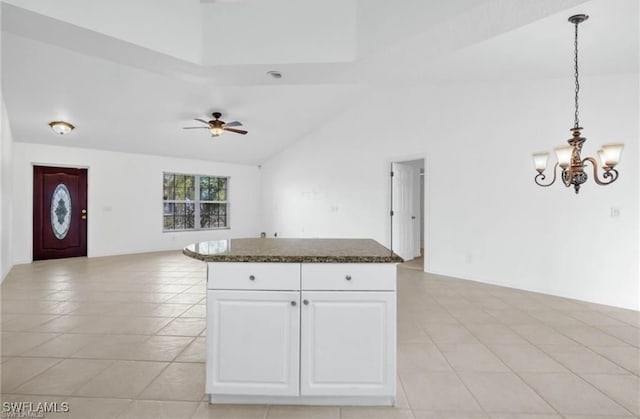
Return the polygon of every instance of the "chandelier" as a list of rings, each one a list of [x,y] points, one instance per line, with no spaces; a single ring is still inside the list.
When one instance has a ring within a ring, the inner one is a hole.
[[[605,144],[598,152],[603,172],[601,178],[598,174],[598,161],[592,157],[581,158],[581,151],[586,138],[580,136],[582,128],[579,123],[579,114],[578,97],[580,88],[578,66],[578,25],[588,19],[588,15],[580,14],[570,17],[568,21],[575,25],[574,48],[575,102],[574,127],[570,129],[572,136],[568,141],[569,145],[555,148],[557,160],[553,168],[553,177],[550,182],[544,183],[546,176],[544,172],[546,168],[549,155],[547,152],[533,154],[534,165],[538,173],[535,177],[535,183],[543,187],[547,187],[555,183],[557,175],[557,167],[561,167],[561,179],[566,187],[574,186],[575,194],[579,193],[581,185],[589,179],[585,171],[587,162],[592,165],[594,180],[598,185],[608,185],[618,180],[618,172],[615,168],[619,161],[624,144]]]

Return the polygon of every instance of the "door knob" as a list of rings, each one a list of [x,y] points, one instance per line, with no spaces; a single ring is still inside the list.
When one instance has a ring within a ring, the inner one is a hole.
[[[309,301],[305,299],[304,301],[303,299],[303,304],[306,305],[310,304],[309,303]]]
[[[87,216],[86,215],[82,215],[81,218],[81,219],[86,220],[87,218]]]
[[[349,275],[346,275],[345,279],[349,281],[353,278]]]
[[[295,306],[298,304],[296,303],[298,302],[294,301],[289,302],[291,303],[291,306]]]
[[[84,214],[88,213],[87,212],[87,210],[86,209],[82,209],[81,213]]]
[[[411,216],[411,219],[416,219],[416,216]]]
[[[255,280],[255,276],[254,275],[250,275],[249,278],[252,282],[253,281]]]

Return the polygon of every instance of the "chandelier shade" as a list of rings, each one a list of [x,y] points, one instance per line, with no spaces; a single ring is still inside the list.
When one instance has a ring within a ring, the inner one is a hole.
[[[546,169],[548,160],[549,154],[548,152],[541,152],[543,153],[539,153],[533,154],[534,164],[536,170],[540,173],[541,173]]]
[[[616,166],[619,162],[624,145],[622,144],[609,144],[603,145],[599,152],[602,166],[612,168]]]
[[[563,170],[569,167],[574,148],[573,146],[563,146],[555,148],[556,157],[557,157],[558,164]]]

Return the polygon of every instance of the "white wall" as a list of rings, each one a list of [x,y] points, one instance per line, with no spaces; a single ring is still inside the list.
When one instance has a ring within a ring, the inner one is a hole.
[[[0,145],[0,282],[4,279],[13,266],[12,257],[12,228],[11,224],[12,218],[12,149],[13,141],[8,117],[3,99],[1,99]]]
[[[2,88],[0,85],[0,283],[4,280],[12,265],[11,250],[10,246],[11,242],[11,187],[12,139],[8,117],[2,92]],[[2,36],[2,32],[0,32],[0,40]],[[0,74],[2,66],[0,64]]]
[[[15,142],[13,155],[14,203],[13,231],[16,232],[13,243],[15,263],[29,263],[32,259],[32,199],[33,164],[57,166],[88,167],[88,256],[99,256],[175,249],[179,249],[190,243],[208,240],[235,237],[257,237],[260,231],[259,212],[259,172],[256,166],[239,165],[133,154]],[[162,233],[162,171],[211,175],[230,176],[230,229],[226,230]]]
[[[203,46],[201,9],[200,0],[111,0],[106,2],[79,0],[2,0],[5,2],[82,27],[188,61],[201,63]]]
[[[263,164],[264,227],[268,232],[278,231],[281,236],[312,237],[371,237],[385,244],[389,242],[388,213],[388,162],[426,153],[426,271],[624,307],[639,309],[638,296],[638,74],[582,78],[581,119],[587,139],[584,155],[594,155],[602,143],[620,141],[627,143],[620,168],[621,177],[613,186],[601,187],[589,181],[578,196],[560,184],[546,189],[535,186],[531,153],[563,144],[573,124],[572,81],[567,79],[495,83],[478,83],[375,90],[369,98]],[[610,218],[611,207],[621,208],[620,217]]]

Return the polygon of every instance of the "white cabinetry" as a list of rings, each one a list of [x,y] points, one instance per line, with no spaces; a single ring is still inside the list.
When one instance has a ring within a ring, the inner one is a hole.
[[[301,320],[301,395],[328,396],[338,395],[349,396],[381,396],[394,394],[395,380],[395,294],[391,292],[346,292],[324,291],[302,291],[303,302]]]
[[[299,303],[300,296],[298,291],[208,291],[207,366],[212,368],[207,372],[206,393],[249,395],[273,395],[294,396],[298,394],[299,382],[299,332],[300,328]]]
[[[235,403],[345,404],[391,405],[395,398],[395,328],[396,320],[395,264],[357,264],[233,263],[217,262],[208,264],[206,388],[212,402]]]

